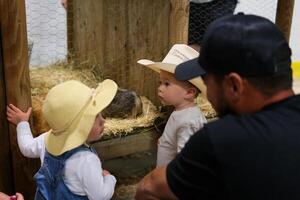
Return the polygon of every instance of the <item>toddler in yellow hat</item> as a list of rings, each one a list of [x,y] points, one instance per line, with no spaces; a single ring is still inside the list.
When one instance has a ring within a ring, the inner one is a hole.
[[[43,113],[45,118],[51,129],[47,132],[35,138],[33,138],[28,121],[31,111],[30,107],[27,112],[23,112],[12,104],[7,106],[7,120],[17,126],[17,137],[19,148],[24,156],[32,158],[40,158],[42,165],[40,169],[34,176],[37,184],[37,190],[35,199],[49,199],[53,200],[72,199],[82,199],[99,200],[110,199],[113,195],[116,182],[116,178],[107,171],[102,169],[101,162],[94,149],[88,146],[88,142],[96,140],[100,138],[104,128],[105,121],[100,112],[111,103],[117,91],[117,84],[111,80],[106,80],[100,83],[96,89],[92,89],[88,87],[80,82],[71,80],[57,85],[50,90],[43,105]]]
[[[163,134],[159,139],[157,157],[157,166],[167,165],[181,150],[190,137],[192,135],[202,127],[207,122],[205,117],[198,106],[193,102],[199,93],[206,94],[206,88],[200,76],[192,79],[180,80],[176,79],[174,73],[177,66],[178,65],[188,60],[198,57],[199,53],[190,47],[184,44],[175,44],[170,50],[162,62],[155,62],[144,59],[138,61],[138,63],[147,67],[159,73],[160,77],[160,84],[158,88],[158,96],[163,104],[168,105],[172,105],[175,109],[170,116],[165,127]]]

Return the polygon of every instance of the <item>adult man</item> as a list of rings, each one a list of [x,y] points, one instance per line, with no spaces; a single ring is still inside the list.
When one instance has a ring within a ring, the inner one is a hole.
[[[135,199],[202,199],[267,200],[300,199],[299,187],[300,183],[300,95],[295,96],[292,88],[291,51],[283,35],[271,21],[258,16],[238,14],[228,16],[218,19],[211,24],[205,34],[199,58],[182,64],[190,67],[189,71],[183,70],[187,67],[177,66],[175,74],[178,80],[184,80],[201,74],[207,87],[207,96],[222,119],[208,124],[192,136],[181,152],[167,167],[157,168],[144,178],[139,185]]]

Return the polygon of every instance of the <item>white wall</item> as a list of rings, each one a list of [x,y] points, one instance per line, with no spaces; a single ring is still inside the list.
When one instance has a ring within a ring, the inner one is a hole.
[[[267,18],[274,22],[276,17],[277,1],[278,0],[238,0],[239,2],[235,10],[235,13],[242,12],[243,12],[246,14],[253,14],[266,17]]]
[[[254,14],[266,17],[267,18],[274,22],[275,22],[277,5],[277,0],[239,0],[240,3],[238,4],[236,8],[235,13],[239,12],[243,12],[247,14]],[[291,32],[290,39],[290,45],[292,49],[293,53],[292,60],[300,62],[300,0],[295,0],[293,19]]]
[[[294,10],[293,15],[293,20],[291,33],[290,40],[290,44],[293,51],[293,60],[299,62],[300,62],[300,2],[299,0],[295,0]]]

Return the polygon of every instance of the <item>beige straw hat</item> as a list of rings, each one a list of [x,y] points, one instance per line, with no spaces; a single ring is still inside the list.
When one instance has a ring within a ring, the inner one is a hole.
[[[96,118],[97,114],[101,112],[104,108],[108,106],[113,99],[117,91],[117,85],[114,81],[107,79],[100,83],[96,89],[92,89],[80,82],[72,80],[61,83],[52,88],[47,95],[47,96],[43,105],[43,114],[51,129],[46,136],[45,141],[46,148],[49,153],[56,156],[75,148],[85,143]]]
[[[139,60],[137,61],[138,63],[147,67],[159,73],[160,73],[160,69],[174,74],[176,66],[184,62],[198,57],[200,55],[197,51],[190,47],[184,44],[175,44],[170,50],[162,62],[154,62],[150,60],[144,59]],[[189,80],[187,80],[199,89],[204,96],[206,93],[206,87],[203,82],[202,78],[200,76]]]

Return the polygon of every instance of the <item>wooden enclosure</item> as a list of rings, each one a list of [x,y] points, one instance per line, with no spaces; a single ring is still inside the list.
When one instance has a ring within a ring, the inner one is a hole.
[[[6,107],[7,103],[12,103],[18,106],[22,109],[26,109],[30,106],[31,102],[28,61],[27,36],[25,10],[25,0],[0,0],[0,38],[1,49],[0,58],[0,93],[1,97],[0,102],[0,122],[1,120],[0,129],[1,134],[0,147],[0,191],[12,194],[17,191],[21,192],[25,195],[26,199],[32,199],[35,191],[35,185],[33,180],[33,176],[40,164],[38,160],[24,158],[21,154],[17,145],[16,136],[16,130],[14,126],[8,124],[6,120]]]
[[[158,83],[158,75],[136,64],[137,59],[146,58],[160,62],[173,43],[187,43],[188,25],[189,0],[69,0],[68,21],[68,48],[72,57],[77,64],[88,62],[94,63],[101,77],[115,79],[120,86],[135,90],[156,102],[156,87]],[[23,193],[26,199],[33,199],[35,188],[33,176],[41,163],[37,160],[24,158],[18,150],[15,127],[8,124],[6,120],[6,105],[11,102],[25,111],[31,104],[28,59],[28,50],[25,10],[25,0],[0,0],[0,132],[1,136],[0,143],[0,191],[12,194],[17,191]],[[276,18],[277,23],[288,37],[291,25],[293,0],[278,0],[278,14]],[[95,146],[103,151],[111,149],[111,142],[105,142],[103,146]],[[128,144],[136,143],[136,139],[141,140],[135,137],[127,137]],[[141,149],[153,143],[146,142],[139,144]],[[129,153],[135,151],[123,145],[120,151],[126,149]],[[114,151],[109,156],[109,150],[106,156],[111,157],[116,156]],[[151,133],[145,136],[152,138]]]
[[[137,64],[137,60],[144,58],[150,59],[154,61],[161,61],[164,57],[172,45],[176,43],[187,43],[188,35],[188,24],[189,0],[85,0],[84,3],[80,0],[72,0],[68,6],[68,49],[77,66],[84,62],[95,64],[97,75],[113,79],[122,87],[134,90],[140,94],[146,96],[157,104],[156,91],[159,76],[151,71]]]
[[[291,28],[293,15],[294,5],[294,0],[278,0],[277,6],[276,19],[276,23],[284,34],[287,39],[288,40],[289,40]]]

